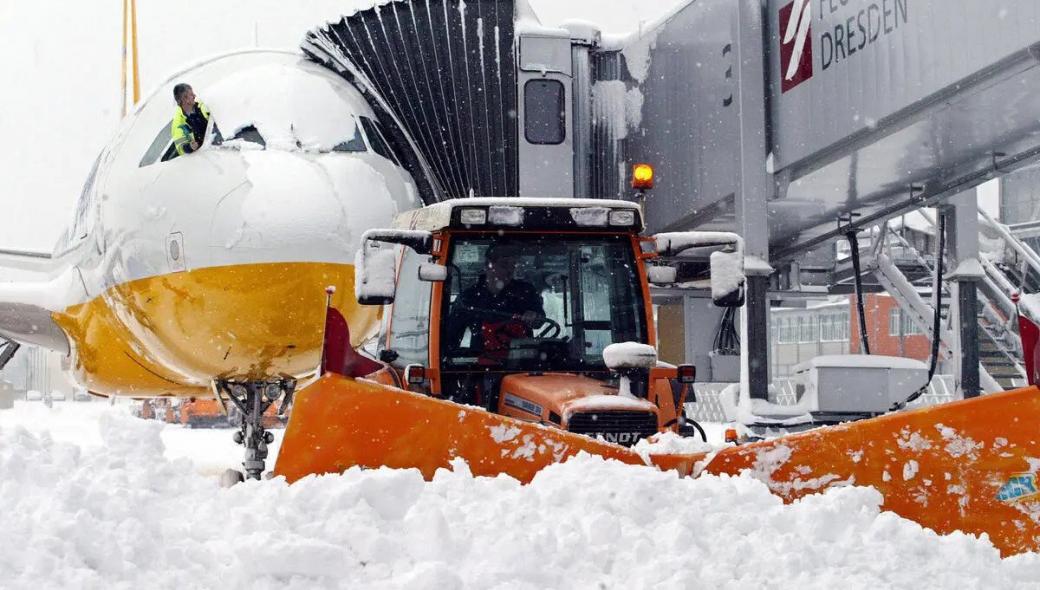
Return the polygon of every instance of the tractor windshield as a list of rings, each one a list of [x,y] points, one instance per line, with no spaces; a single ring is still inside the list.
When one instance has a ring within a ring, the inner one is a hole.
[[[557,235],[458,237],[452,241],[443,300],[442,371],[514,371],[518,370],[555,371],[604,370],[602,350],[611,343],[629,341],[648,342],[641,288],[630,241],[627,237],[569,237]]]

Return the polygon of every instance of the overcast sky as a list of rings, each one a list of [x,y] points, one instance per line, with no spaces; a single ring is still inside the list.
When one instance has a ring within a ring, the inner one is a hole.
[[[0,140],[4,145],[0,166],[0,247],[49,251],[71,217],[73,206],[95,156],[112,137],[120,119],[121,0],[20,1],[5,0],[0,2],[0,76],[4,84],[4,112],[0,119]],[[370,6],[374,0],[313,0],[288,2],[284,0],[180,0],[176,2],[138,1],[141,85],[143,96],[177,69],[215,54],[253,46],[285,48],[296,47],[307,30],[356,6]],[[605,32],[622,33],[638,28],[641,21],[654,20],[676,4],[678,0],[530,0],[545,24],[556,24],[575,18],[597,23]]]

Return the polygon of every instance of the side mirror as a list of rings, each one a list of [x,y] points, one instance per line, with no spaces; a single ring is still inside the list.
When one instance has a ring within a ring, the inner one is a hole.
[[[421,386],[425,384],[427,379],[425,367],[420,364],[410,364],[405,367],[404,375],[406,383],[411,386]]]
[[[715,305],[722,307],[738,307],[744,304],[744,289],[745,283],[743,241],[737,234],[729,232],[707,231],[661,233],[654,236],[657,252],[663,256],[678,256],[687,250],[706,248],[723,248],[712,253],[709,258],[710,265],[712,298]]]
[[[613,343],[604,348],[602,355],[607,368],[614,372],[619,374],[619,395],[623,397],[630,397],[647,398],[650,370],[657,365],[658,358],[656,349],[650,345],[633,342]]]
[[[677,278],[677,272],[676,268],[669,266],[663,266],[656,265],[648,267],[647,272],[648,280],[651,284],[658,285],[670,285],[675,283]]]
[[[361,246],[355,256],[355,292],[358,302],[363,305],[383,305],[393,303],[396,289],[396,273],[397,251],[394,245],[398,244],[409,247],[420,254],[429,254],[432,248],[433,240],[431,232],[418,230],[370,229],[362,235]]]
[[[355,256],[354,284],[357,301],[362,305],[385,305],[394,302],[396,287],[396,247],[390,244],[369,239],[363,239],[362,244]]]
[[[677,367],[677,379],[680,384],[691,384],[695,383],[696,373],[696,365],[684,364]]]
[[[433,263],[424,263],[419,265],[418,270],[418,276],[419,280],[427,282],[444,282],[447,278],[447,268],[446,266]]]
[[[745,278],[742,252],[738,250],[734,252],[715,252],[710,255],[711,288],[713,301],[716,306],[723,307],[739,307],[743,305],[745,300]]]

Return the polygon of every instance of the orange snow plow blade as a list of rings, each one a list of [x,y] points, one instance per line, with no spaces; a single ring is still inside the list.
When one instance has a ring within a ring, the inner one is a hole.
[[[1040,489],[1036,483],[1040,462],[1040,390],[1029,388],[785,436],[774,440],[722,449],[696,473],[694,467],[707,458],[703,453],[683,455],[651,455],[650,460],[659,468],[676,470],[681,474],[737,474],[746,470],[766,484],[787,502],[836,486],[859,485],[876,487],[884,496],[883,508],[943,534],[959,530],[975,534],[986,533],[1004,556],[1040,548]],[[493,476],[505,473],[526,484],[540,469],[584,451],[632,464],[645,464],[638,453],[616,445],[369,382],[328,374],[298,393],[274,471],[291,482],[310,474],[339,473],[353,466],[418,468],[427,479],[457,458],[465,459],[474,475]]]
[[[475,407],[465,406],[362,380],[356,380],[329,373],[297,393],[274,471],[291,482],[310,474],[338,473],[355,466],[367,467],[417,468],[429,480],[438,468],[448,468],[454,458],[464,459],[474,475],[493,476],[505,473],[524,483],[529,482],[540,469],[584,451],[632,464],[644,464],[638,454],[626,448],[564,431],[490,413]],[[659,465],[691,473],[694,456],[665,456],[656,461]]]
[[[1028,388],[889,415],[728,449],[718,454],[706,468],[706,472],[735,474],[748,469],[788,502],[836,485],[874,486],[884,497],[883,508],[943,534],[959,530],[974,534],[985,533],[1004,556],[1040,549],[1040,491],[1036,482],[1040,464],[1040,389]]]

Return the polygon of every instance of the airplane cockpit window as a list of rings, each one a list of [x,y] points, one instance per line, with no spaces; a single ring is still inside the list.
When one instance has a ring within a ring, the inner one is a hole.
[[[230,141],[238,140],[253,143],[265,148],[267,147],[267,142],[254,125],[249,125],[236,132]]]
[[[338,152],[364,152],[367,150],[359,128],[355,125],[353,137],[339,143],[333,147],[333,151]]]
[[[374,121],[366,117],[358,117],[364,129],[365,133],[372,148],[376,153],[400,166],[401,164],[394,154]]]
[[[70,248],[88,236],[93,228],[95,212],[95,183],[99,166],[101,161],[102,154],[98,155],[86,180],[76,205],[75,216],[71,227],[66,232],[56,250],[64,250]]]
[[[173,159],[179,156],[172,140],[170,129],[170,124],[168,121],[160,130],[139,163],[139,167],[144,167],[152,165],[158,161],[165,162]]]
[[[140,162],[139,167],[143,167],[148,166],[156,162],[162,156],[163,161],[168,159],[165,155],[167,146],[172,147],[172,141],[169,122],[167,122],[160,130],[144,155]]]

